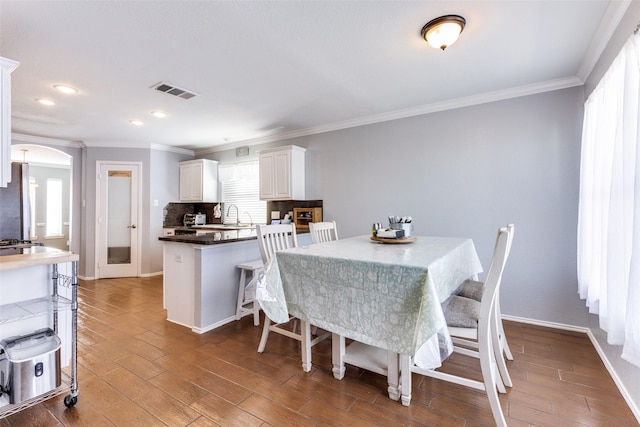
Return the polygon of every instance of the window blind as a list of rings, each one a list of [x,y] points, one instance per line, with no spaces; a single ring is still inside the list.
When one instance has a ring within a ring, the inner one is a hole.
[[[219,164],[218,170],[221,189],[221,199],[224,204],[223,223],[228,224],[237,222],[236,209],[228,210],[231,205],[236,205],[240,223],[255,223],[266,224],[266,202],[259,199],[259,164],[257,160],[247,162]]]

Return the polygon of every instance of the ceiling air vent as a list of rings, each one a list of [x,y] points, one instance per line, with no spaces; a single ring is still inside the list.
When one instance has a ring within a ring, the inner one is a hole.
[[[159,83],[152,85],[151,89],[181,98],[185,99],[189,99],[196,96],[197,94],[170,84],[163,82],[159,82]]]

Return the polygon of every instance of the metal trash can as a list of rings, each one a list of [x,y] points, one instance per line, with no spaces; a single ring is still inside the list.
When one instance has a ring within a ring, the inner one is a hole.
[[[0,383],[1,391],[8,394],[10,404],[17,404],[55,389],[61,385],[60,353],[61,341],[55,332],[49,328],[44,328],[27,335],[8,338],[0,341]]]

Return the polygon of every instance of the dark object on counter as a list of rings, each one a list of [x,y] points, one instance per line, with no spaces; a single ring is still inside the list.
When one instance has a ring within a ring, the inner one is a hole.
[[[182,229],[178,228],[174,230],[175,235],[193,235],[197,234],[196,229]]]
[[[183,220],[183,226],[205,225],[206,223],[206,215],[204,214],[198,213],[196,214],[188,213],[184,215]]]
[[[0,188],[0,239],[29,239],[31,234],[30,231],[30,209],[29,186],[29,165],[25,163],[12,162],[11,165],[11,181],[6,188]]]
[[[33,242],[29,240],[9,239],[0,240],[0,256],[23,254],[25,249],[31,248],[35,246],[43,246],[43,242]]]
[[[300,229],[309,230],[309,223],[314,222],[322,222],[323,220],[321,207],[315,207],[311,208],[293,208],[293,221],[296,227],[296,230],[302,230]]]
[[[28,335],[8,338],[0,341],[0,347],[3,351],[0,355],[0,384],[2,392],[9,394],[9,404],[17,404],[53,390],[61,385],[60,354],[61,340],[50,327],[36,331]]]

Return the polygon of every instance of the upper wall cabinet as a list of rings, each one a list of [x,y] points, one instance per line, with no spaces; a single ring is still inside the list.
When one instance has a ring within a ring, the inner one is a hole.
[[[6,187],[11,180],[11,83],[11,74],[18,66],[20,63],[9,59],[0,57],[0,187]]]
[[[180,202],[218,202],[218,162],[206,159],[195,160],[180,162]]]
[[[265,150],[259,152],[260,195],[260,199],[265,200],[305,200],[305,153],[306,149],[296,146],[283,146]]]

